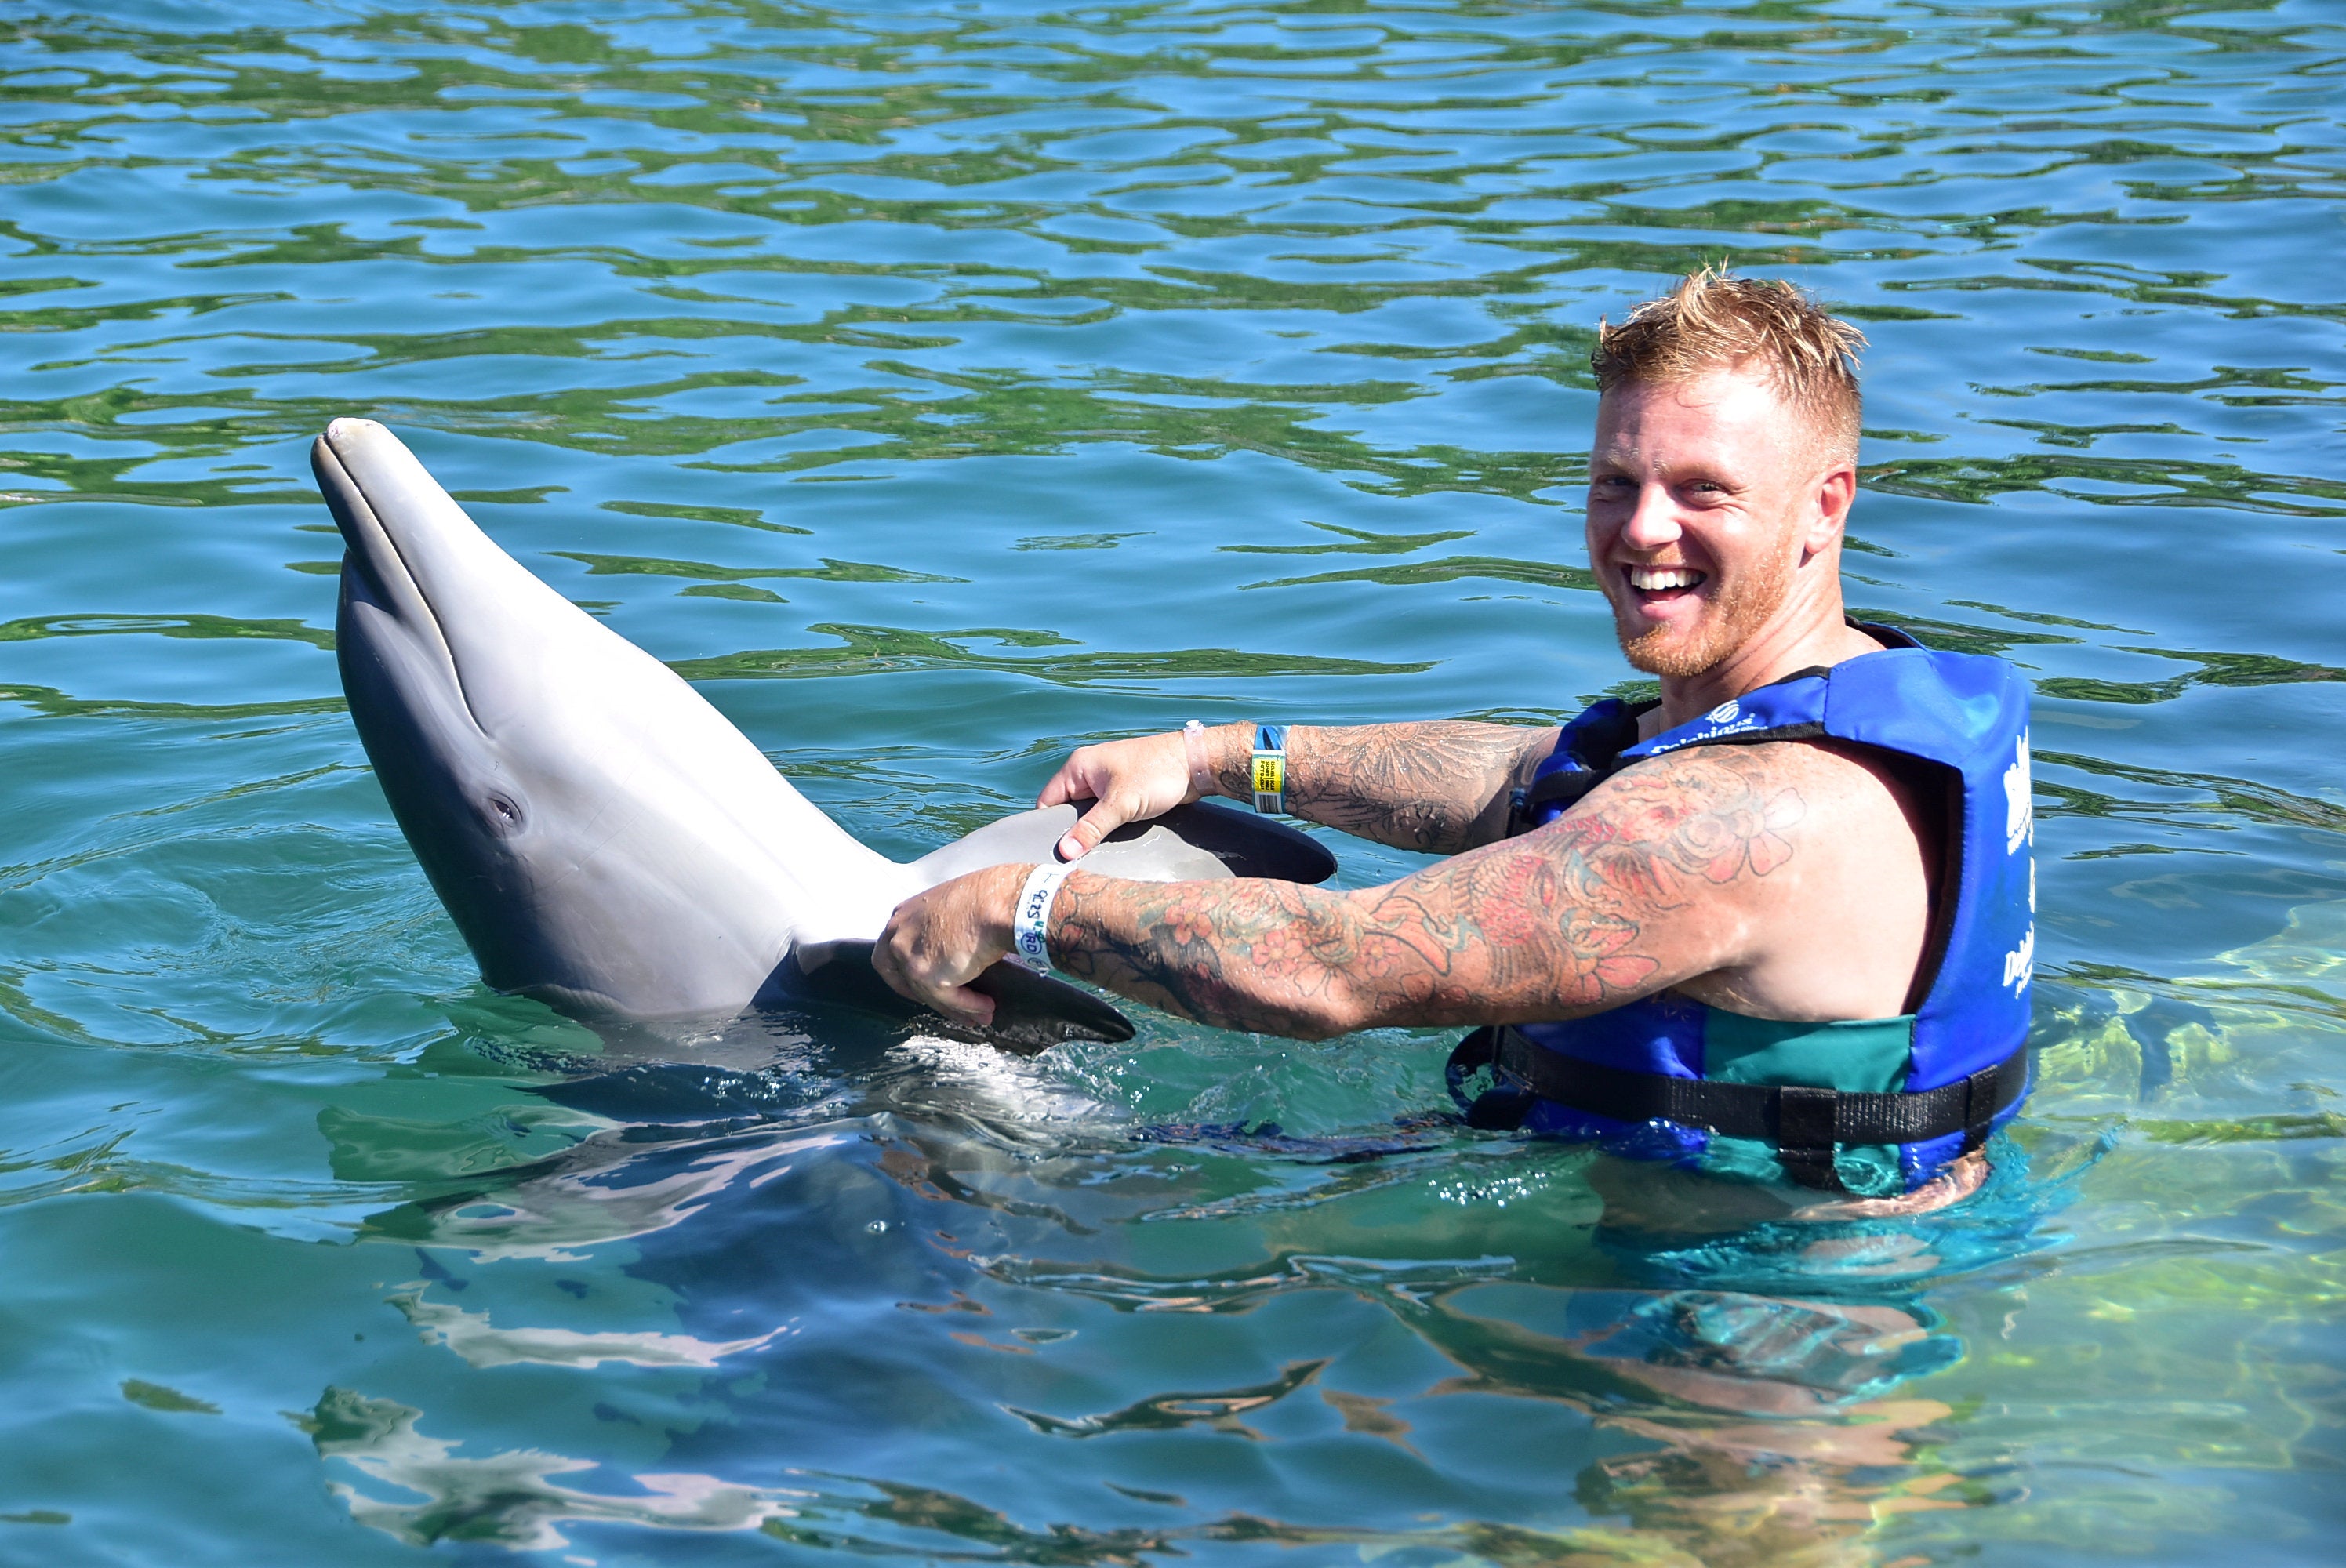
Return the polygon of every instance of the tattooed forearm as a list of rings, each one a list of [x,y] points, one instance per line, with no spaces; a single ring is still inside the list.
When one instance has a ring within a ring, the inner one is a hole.
[[[1052,911],[1051,947],[1057,966],[1104,987],[1187,1018],[1219,1025],[1316,1039],[1342,1030],[1329,1023],[1340,1009],[1332,983],[1356,948],[1355,922],[1343,897],[1290,883],[1249,881],[1160,884],[1088,877],[1078,873],[1063,885]]]
[[[1504,836],[1510,789],[1528,781],[1531,770],[1554,746],[1555,729],[1448,721],[1357,727],[1297,727],[1289,733],[1289,807],[1298,816],[1384,843],[1425,852],[1455,853]],[[1219,780],[1226,792],[1242,798],[1248,794],[1247,751],[1225,757]]]
[[[1077,874],[1065,884],[1053,911],[1051,947],[1060,965],[1110,989],[1201,1022],[1312,1039],[1372,1025],[1524,1021],[1598,1012],[1719,967],[1734,921],[1721,919],[1718,892],[1745,879],[1764,878],[1792,858],[1804,803],[1750,751],[1666,759],[1621,776],[1548,829],[1462,856],[1383,888],[1345,894],[1270,881],[1139,883]]]

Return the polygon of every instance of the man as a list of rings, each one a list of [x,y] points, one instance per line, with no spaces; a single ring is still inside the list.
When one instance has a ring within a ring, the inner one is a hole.
[[[1586,516],[1588,555],[1630,663],[1660,678],[1658,705],[1600,704],[1561,730],[1453,722],[1285,729],[1231,725],[1079,748],[1044,789],[1041,803],[1094,802],[1059,848],[1069,867],[995,867],[934,888],[898,908],[875,960],[892,985],[949,1013],[983,1023],[992,1004],[966,983],[1019,941],[1067,972],[1200,1023],[1311,1039],[1380,1025],[1484,1024],[1454,1065],[1494,1069],[1469,1119],[1599,1140],[1611,1152],[1722,1176],[1927,1205],[1977,1186],[1980,1145],[2022,1095],[2033,933],[2025,684],[2002,660],[1924,651],[1902,634],[1846,620],[1838,572],[1844,524],[1854,497],[1861,402],[1851,359],[1864,339],[1791,288],[1703,271],[1601,333],[1593,361],[1600,392]],[[1231,795],[1382,841],[1454,857],[1386,886],[1347,893],[1262,881],[1142,884],[1083,872],[1079,858],[1116,827],[1210,793]]]

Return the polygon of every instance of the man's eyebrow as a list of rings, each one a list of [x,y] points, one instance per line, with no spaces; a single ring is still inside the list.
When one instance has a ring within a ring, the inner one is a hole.
[[[1753,482],[1707,458],[1698,457],[1660,463],[1658,476],[1666,485],[1701,482],[1712,483],[1739,494],[1750,489]],[[1607,476],[1631,465],[1636,452],[1623,453],[1600,448],[1593,449],[1586,463],[1589,479]]]

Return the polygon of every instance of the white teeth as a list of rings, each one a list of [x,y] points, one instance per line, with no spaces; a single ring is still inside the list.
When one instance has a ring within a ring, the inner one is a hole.
[[[1627,576],[1632,586],[1642,591],[1653,591],[1691,587],[1702,580],[1702,574],[1686,568],[1662,568],[1632,566],[1627,569]]]

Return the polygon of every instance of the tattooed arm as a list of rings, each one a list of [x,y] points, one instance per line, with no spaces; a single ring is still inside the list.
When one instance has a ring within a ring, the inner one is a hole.
[[[1465,854],[1382,888],[1345,894],[1275,882],[1148,884],[1071,878],[1054,911],[1053,951],[1070,972],[1199,1022],[1311,1038],[1382,1024],[1433,1024],[1555,1019],[1605,1010],[1736,961],[1738,883],[1760,880],[1790,860],[1803,805],[1796,790],[1774,788],[1752,755],[1719,752],[1662,759],[1621,775],[1548,829]]]
[[[1287,733],[1287,803],[1295,815],[1399,848],[1451,854],[1500,839],[1505,833],[1510,789],[1528,782],[1535,766],[1555,747],[1556,728],[1438,721],[1357,727],[1291,727]],[[1062,859],[1077,859],[1124,822],[1149,819],[1182,802],[1213,793],[1250,800],[1250,769],[1254,727],[1239,723],[1205,730],[1193,753],[1180,733],[1144,737],[1079,748],[1044,788],[1038,805],[1093,802],[1060,846]]]
[[[1701,983],[1707,993],[1780,1017],[1862,1017],[1892,1014],[1912,977],[1926,915],[1919,854],[1899,796],[1875,768],[1822,745],[1777,744],[1677,753],[1634,767],[1599,787],[1557,822],[1524,837],[1467,853],[1382,888],[1345,893],[1270,881],[1136,882],[1075,872],[1058,892],[1048,935],[1058,965],[1115,992],[1203,1023],[1312,1039],[1375,1025],[1532,1021],[1597,1013],[1666,988]],[[1008,909],[1027,868],[1005,866],[943,886],[902,905],[879,947],[880,970],[905,993],[983,1021],[987,1009],[964,982],[1007,948]]]
[[[1557,729],[1466,722],[1435,721],[1358,727],[1294,727],[1288,731],[1288,807],[1297,816],[1395,847],[1449,855],[1504,838],[1511,789],[1528,784],[1536,763],[1555,748]],[[1226,793],[1249,798],[1250,735],[1246,749],[1217,776]]]

